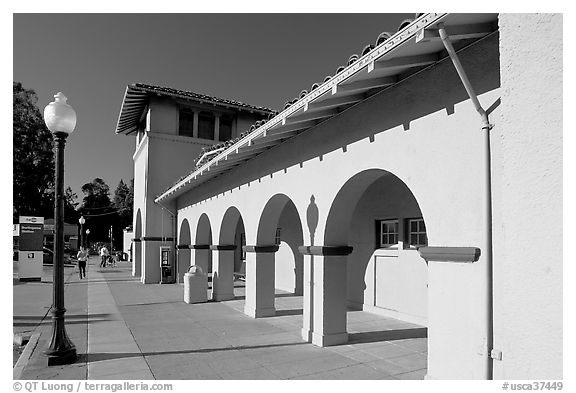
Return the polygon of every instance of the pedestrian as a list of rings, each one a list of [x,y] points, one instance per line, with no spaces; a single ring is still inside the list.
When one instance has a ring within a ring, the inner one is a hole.
[[[109,256],[109,253],[105,245],[100,249],[101,262],[100,267],[104,267],[106,266],[106,262]]]
[[[86,266],[89,253],[88,249],[83,247],[81,247],[77,255],[78,264],[79,272],[80,279],[87,277],[86,276]]]

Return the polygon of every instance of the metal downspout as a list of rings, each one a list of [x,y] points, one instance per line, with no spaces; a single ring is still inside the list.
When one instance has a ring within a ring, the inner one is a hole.
[[[491,356],[491,351],[493,347],[493,261],[492,228],[491,175],[490,131],[493,126],[489,122],[487,111],[483,109],[455,51],[443,24],[439,22],[438,27],[439,35],[453,63],[470,99],[481,118],[482,126],[482,130],[484,134],[483,152],[482,156],[484,161],[483,165],[485,169],[483,173],[484,177],[483,181],[485,186],[484,215],[483,220],[485,224],[486,231],[484,248],[486,261],[486,289],[487,293],[486,306],[486,360],[487,362],[484,374],[485,379],[493,379],[493,362]]]

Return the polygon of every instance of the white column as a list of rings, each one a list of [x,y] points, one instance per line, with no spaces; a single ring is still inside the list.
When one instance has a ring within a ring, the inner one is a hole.
[[[352,247],[346,246],[299,246],[299,252],[305,255],[304,260],[304,298],[302,338],[322,347],[346,343],[349,339],[346,329],[347,309],[346,305],[347,289],[347,257],[352,251]]]
[[[247,251],[246,256],[246,285],[245,314],[254,318],[274,316],[276,312],[275,307],[275,254],[273,251],[263,252],[253,252]],[[275,246],[275,251],[279,248]]]
[[[313,320],[312,343],[322,347],[346,343],[348,340],[348,335],[346,329],[347,313],[346,302],[347,287],[346,278],[346,270],[347,256],[325,256],[315,255],[313,265],[313,292],[312,296],[313,312]]]

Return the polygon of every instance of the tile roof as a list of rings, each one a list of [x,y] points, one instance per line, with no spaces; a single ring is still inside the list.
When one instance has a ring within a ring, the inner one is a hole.
[[[193,92],[166,87],[151,85],[140,83],[135,83],[127,86],[123,100],[122,105],[115,132],[120,133],[130,134],[136,131],[143,112],[148,104],[151,95],[160,95],[192,100],[201,103],[207,103],[228,108],[258,113],[264,115],[275,115],[277,112],[269,108],[258,106],[249,105],[235,100],[225,99],[215,97]]]
[[[227,106],[234,106],[254,110],[266,112],[275,113],[275,111],[269,108],[261,106],[255,106],[243,103],[239,101],[228,99],[224,99],[199,93],[166,87],[150,85],[141,83],[135,83],[133,86],[142,90],[154,93],[193,99],[212,103],[221,104]]]
[[[477,38],[482,37],[497,29],[497,14],[430,14],[416,13],[414,19],[408,19],[401,22],[397,33],[382,32],[377,38],[375,43],[364,46],[360,55],[354,54],[349,57],[347,65],[338,67],[334,75],[329,75],[320,83],[314,83],[308,91],[303,89],[296,98],[287,101],[279,114],[274,113],[266,120],[257,122],[235,139],[203,149],[191,173],[182,177],[156,197],[156,201],[174,197],[189,188],[230,169],[295,135],[337,114],[332,107],[346,108],[368,97],[370,89],[378,91],[397,82],[396,75],[409,69],[416,70],[439,61],[438,52],[444,49],[439,40],[431,41],[421,37],[421,43],[416,42],[419,49],[407,49],[408,54],[391,54],[393,50],[405,44],[414,45],[413,39],[417,32],[451,15],[455,21],[454,32],[458,39]],[[309,121],[297,120],[295,124],[285,124],[286,118],[305,117],[302,112],[309,112],[312,116]],[[223,158],[227,162],[210,171],[210,165]],[[472,28],[462,30],[458,23],[472,23]],[[353,94],[346,92],[346,88],[334,92],[333,87],[348,87]],[[341,101],[331,101],[329,96],[345,98]],[[395,61],[398,56],[407,60],[406,64]],[[318,108],[311,110],[309,104],[314,105],[314,101],[319,102]],[[364,70],[369,69],[366,74],[360,74],[359,70]],[[376,80],[374,84],[367,83],[371,78]],[[378,62],[380,68],[374,68]]]

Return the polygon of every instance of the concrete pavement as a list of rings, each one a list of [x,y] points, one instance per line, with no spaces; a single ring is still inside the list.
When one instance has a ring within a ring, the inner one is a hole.
[[[131,275],[129,262],[121,262],[117,267],[99,268],[97,258],[92,258],[88,264],[86,279],[80,280],[75,268],[65,268],[66,329],[77,350],[80,359],[73,365],[47,367],[42,350],[48,346],[51,330],[49,310],[52,298],[51,268],[45,267],[42,282],[14,283],[14,331],[40,334],[38,341],[21,371],[20,379],[159,380],[218,379],[422,379],[426,372],[427,346],[426,329],[420,326],[360,311],[348,311],[349,344],[325,348],[320,348],[300,340],[302,320],[302,297],[279,292],[276,299],[277,317],[253,319],[243,314],[244,290],[242,282],[237,283],[235,300],[194,304],[183,303],[183,285],[144,285]]]

